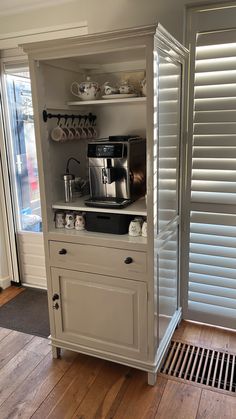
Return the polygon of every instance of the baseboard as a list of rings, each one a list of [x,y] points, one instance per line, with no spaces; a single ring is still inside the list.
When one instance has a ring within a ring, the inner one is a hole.
[[[37,289],[47,290],[47,287],[44,285],[40,285],[32,284],[24,283],[25,282],[21,283],[22,286],[26,288],[30,288]]]
[[[0,287],[3,289],[5,289],[11,286],[11,282],[10,277],[3,277],[5,278],[0,278]]]

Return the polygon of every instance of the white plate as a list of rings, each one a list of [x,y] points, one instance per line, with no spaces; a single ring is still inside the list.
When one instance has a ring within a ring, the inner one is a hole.
[[[137,94],[133,93],[133,94],[131,93],[129,94],[114,94],[106,95],[102,96],[102,99],[115,99],[130,98],[137,97]]]

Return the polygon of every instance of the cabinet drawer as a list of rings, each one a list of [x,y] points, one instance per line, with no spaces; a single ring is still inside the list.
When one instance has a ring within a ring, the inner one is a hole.
[[[76,244],[64,242],[50,241],[50,264],[52,266],[70,269],[77,269],[81,271],[115,276],[119,276],[125,278],[146,281],[146,276],[147,265],[146,260],[146,253],[142,252],[132,251],[96,246]]]

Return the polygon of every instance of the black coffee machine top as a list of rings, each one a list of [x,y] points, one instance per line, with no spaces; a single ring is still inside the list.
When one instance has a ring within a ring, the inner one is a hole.
[[[108,140],[113,142],[120,141],[127,141],[131,138],[136,138],[135,136],[129,135],[116,135],[114,136],[110,136],[109,135]]]

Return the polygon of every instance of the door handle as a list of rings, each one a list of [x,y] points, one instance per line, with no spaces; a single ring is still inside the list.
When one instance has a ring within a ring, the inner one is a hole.
[[[127,257],[124,261],[125,264],[131,264],[133,261],[134,260],[130,257]]]
[[[57,252],[61,255],[63,255],[67,254],[67,250],[63,248],[64,249],[59,250],[59,252]]]

